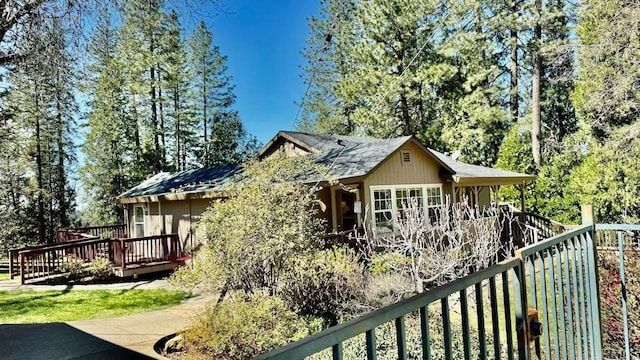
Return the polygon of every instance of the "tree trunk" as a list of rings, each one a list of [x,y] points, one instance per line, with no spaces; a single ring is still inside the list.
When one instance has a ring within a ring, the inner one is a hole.
[[[156,172],[160,170],[160,164],[158,155],[160,151],[159,146],[158,116],[157,115],[156,90],[155,82],[156,84],[155,68],[153,65],[150,69],[151,86],[150,90],[151,104],[151,122],[153,141],[155,154],[153,156],[159,160],[154,161],[154,169]]]
[[[205,167],[209,166],[208,142],[207,134],[208,122],[207,115],[208,117],[207,110],[208,102],[207,104],[206,83],[206,75],[203,74],[202,85],[203,107],[203,139],[204,153],[203,164]]]
[[[181,160],[180,152],[181,152],[180,116],[179,101],[179,87],[176,83],[173,93],[174,92],[173,96],[174,102],[174,111],[175,133],[175,158],[176,170],[180,171],[184,170],[180,160]]]
[[[58,154],[57,175],[59,184],[57,189],[55,189],[59,208],[59,219],[61,227],[66,228],[69,226],[68,216],[69,204],[66,198],[66,188],[65,159],[64,143],[63,139],[64,133],[63,129],[64,125],[62,113],[60,94],[58,92],[57,97],[57,150]]]
[[[513,0],[511,7],[511,13],[512,19],[510,31],[510,105],[511,121],[514,123],[518,121],[519,112],[518,105],[518,52],[517,42],[518,38],[518,32],[516,28],[517,8],[518,4],[516,0]]]
[[[47,241],[46,234],[46,228],[44,210],[43,185],[43,167],[41,143],[41,130],[40,117],[36,115],[35,124],[36,160],[37,194],[37,220],[39,243],[44,245]],[[37,110],[40,105],[38,99],[38,87],[36,83],[35,88],[34,102]]]
[[[160,157],[161,155],[160,164],[163,171],[166,167],[165,165],[166,161],[166,152],[165,133],[163,104],[162,93],[162,74],[158,65],[158,94],[160,115],[159,119],[160,119],[159,127],[160,145]]]
[[[537,168],[540,169],[542,165],[541,144],[541,113],[540,106],[541,60],[540,52],[541,44],[541,35],[542,31],[541,27],[542,5],[542,0],[536,0],[535,4],[536,8],[537,18],[534,28],[533,61],[532,96],[532,128],[531,132],[532,142],[532,151],[534,162]]]

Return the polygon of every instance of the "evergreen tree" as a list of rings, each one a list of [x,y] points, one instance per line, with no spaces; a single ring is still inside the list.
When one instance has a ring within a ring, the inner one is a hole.
[[[603,142],[610,133],[620,126],[637,123],[640,106],[640,93],[637,86],[640,75],[640,65],[637,60],[640,47],[640,31],[637,26],[637,22],[640,17],[640,3],[634,1],[626,2],[611,2],[599,0],[585,0],[579,14],[577,33],[579,37],[578,60],[580,66],[572,99],[580,118],[591,126],[596,137]]]
[[[7,111],[15,128],[15,140],[24,147],[14,150],[23,158],[26,165],[22,174],[28,181],[25,187],[17,189],[20,197],[29,202],[34,210],[38,242],[43,243],[53,241],[57,227],[69,225],[70,214],[74,211],[72,200],[75,194],[69,185],[69,172],[74,162],[72,143],[69,133],[73,126],[75,114],[77,110],[73,93],[73,71],[71,66],[72,60],[67,50],[64,31],[59,22],[54,18],[30,29],[32,35],[24,45],[31,48],[33,55],[18,64],[9,78],[12,87],[7,99]]]
[[[243,139],[240,135],[244,134],[244,130],[240,131],[236,130],[241,123],[237,120],[237,114],[230,108],[235,100],[230,76],[226,74],[227,69],[226,62],[227,58],[220,53],[219,47],[213,44],[213,34],[207,28],[204,22],[200,22],[187,41],[187,62],[189,66],[192,86],[190,110],[200,127],[202,136],[196,156],[197,162],[204,166],[210,166],[223,162],[234,162],[234,158],[225,155],[231,143],[237,149],[237,143]]]
[[[88,116],[86,141],[82,149],[86,156],[85,163],[81,170],[81,176],[88,208],[84,214],[84,221],[93,224],[106,224],[124,221],[122,209],[116,205],[115,198],[133,184],[131,173],[137,150],[135,146],[134,131],[127,109],[126,95],[123,91],[126,79],[124,65],[118,61],[117,55],[118,47],[116,32],[111,23],[110,15],[105,14],[99,18],[88,49],[92,59],[89,70],[92,75],[86,85],[86,91],[93,95],[89,103],[91,109]]]
[[[167,111],[165,127],[166,127],[167,139],[166,147],[173,150],[168,155],[171,159],[172,168],[179,171],[187,169],[188,158],[190,162],[193,156],[190,149],[196,146],[197,128],[188,110],[189,74],[186,61],[186,49],[181,37],[181,31],[177,13],[173,10],[167,17],[166,31],[161,41],[163,60],[161,68],[163,74],[163,87],[166,95],[161,101],[166,104]]]
[[[449,1],[444,8],[437,2],[428,0],[414,1],[394,1],[342,2],[324,1],[321,17],[310,19],[311,34],[305,54],[309,65],[305,70],[313,87],[303,105],[304,113],[301,128],[319,132],[358,133],[378,137],[388,137],[402,135],[416,135],[431,146],[448,151],[460,151],[464,160],[479,163],[490,164],[495,160],[506,125],[500,89],[500,62],[492,54],[500,37],[497,25],[485,26],[496,14],[497,5]]]
[[[304,54],[308,62],[304,75],[309,86],[308,94],[301,105],[302,113],[301,120],[296,125],[299,130],[315,133],[323,133],[347,135],[353,134],[356,129],[356,125],[350,115],[355,108],[354,104],[347,103],[345,98],[338,96],[338,86],[354,69],[352,59],[348,56],[357,37],[356,1],[322,0],[319,17],[311,17],[309,21],[310,34]]]

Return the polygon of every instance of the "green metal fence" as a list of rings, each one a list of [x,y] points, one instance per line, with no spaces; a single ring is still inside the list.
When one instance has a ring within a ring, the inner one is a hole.
[[[535,351],[539,358],[550,359],[602,359],[599,307],[598,281],[595,263],[597,258],[593,240],[593,226],[584,226],[579,228],[553,237],[520,250],[517,255],[524,261],[527,283],[528,304],[539,311],[543,328],[543,335],[535,342]]]
[[[640,248],[640,225],[616,224],[596,224],[596,243],[599,250],[600,260],[600,266],[610,265],[612,268],[610,274],[617,279],[607,279],[604,289],[617,296],[610,296],[609,303],[604,305],[603,310],[606,316],[608,328],[622,328],[622,343],[619,334],[603,334],[610,340],[604,354],[604,358],[616,358],[625,359],[638,358],[640,354],[640,346],[637,335],[633,337],[629,334],[631,332],[629,311],[637,313],[638,299],[638,294],[628,291],[629,282],[634,282],[638,266],[634,264],[640,259],[638,252]],[[617,311],[611,314],[604,308],[620,306],[620,318],[611,315],[617,315]],[[635,272],[627,279],[626,268],[629,264]],[[615,289],[606,289],[606,283]],[[617,269],[613,266],[617,261]]]
[[[393,347],[398,359],[514,359],[525,360],[532,357],[530,347],[534,348],[539,358],[550,359],[602,359],[597,273],[595,266],[597,256],[593,241],[595,226],[587,225],[521,249],[516,256],[487,269],[352,320],[258,357],[256,359],[285,359],[322,358],[322,354],[334,359],[357,358],[377,359],[382,348],[376,344],[381,340],[375,333],[389,326],[394,326]],[[528,305],[539,310],[544,333],[533,345],[527,315]],[[409,348],[407,320],[418,318],[411,322],[420,328],[411,330],[419,333],[419,349]],[[361,356],[349,355],[352,347],[359,347]],[[433,334],[434,322],[441,331]],[[440,317],[431,316],[434,310],[439,311]],[[350,350],[349,354],[344,353],[347,346]],[[435,344],[444,344],[439,349]]]

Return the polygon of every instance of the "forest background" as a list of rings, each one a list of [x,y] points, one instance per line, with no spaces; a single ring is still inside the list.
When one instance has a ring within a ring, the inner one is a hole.
[[[385,137],[413,134],[430,147],[459,156],[462,161],[538,175],[527,191],[527,209],[569,224],[578,220],[580,203],[594,203],[599,221],[637,222],[640,216],[639,111],[640,107],[640,1],[566,0],[499,1],[453,0],[323,0],[318,16],[309,18],[310,35],[303,52],[308,64],[300,71],[309,87],[299,101],[301,112],[294,125],[299,130],[323,133]],[[118,194],[158,171],[177,171],[228,162],[242,163],[258,149],[257,139],[246,132],[236,110],[233,80],[227,73],[227,60],[204,21],[187,34],[180,23],[180,6],[160,0],[83,1],[9,0],[0,4],[0,214],[0,249],[52,240],[56,228],[82,224],[104,224],[122,221],[122,210],[113,201]],[[506,187],[501,193],[504,201],[516,194]],[[90,28],[85,27],[87,17],[92,19]],[[79,198],[76,182],[83,187]]]

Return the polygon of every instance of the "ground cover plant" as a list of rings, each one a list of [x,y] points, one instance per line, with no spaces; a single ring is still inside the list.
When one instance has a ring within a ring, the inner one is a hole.
[[[186,292],[173,290],[135,290],[87,290],[71,291],[67,290],[55,291],[6,291],[0,292],[0,323],[8,324],[43,323],[115,317],[150,311],[158,310],[177,305],[192,295]]]

